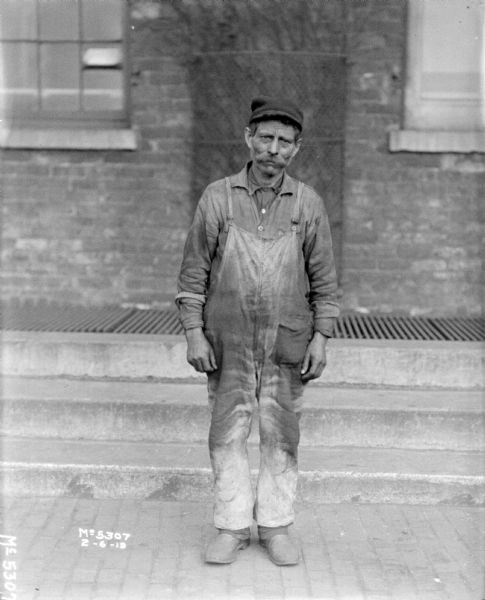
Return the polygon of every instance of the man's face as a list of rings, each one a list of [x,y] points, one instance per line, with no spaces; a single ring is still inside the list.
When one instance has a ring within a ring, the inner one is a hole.
[[[253,136],[250,129],[246,127],[245,134],[246,143],[250,151],[250,156],[253,163],[253,167],[262,175],[266,178],[273,178],[280,174],[290,163],[293,158],[297,153],[300,147],[301,140],[296,140],[296,131],[291,125],[287,125],[275,120],[268,120],[259,123]]]

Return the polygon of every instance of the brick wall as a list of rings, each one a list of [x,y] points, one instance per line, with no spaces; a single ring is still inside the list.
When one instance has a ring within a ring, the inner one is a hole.
[[[183,245],[192,212],[193,159],[191,84],[187,59],[190,41],[186,25],[168,0],[131,0],[132,124],[138,133],[139,147],[135,152],[4,151],[2,157],[3,219],[1,294],[6,298],[29,298],[93,304],[129,302],[162,305],[172,303]],[[400,0],[353,0],[348,2],[348,38],[349,68],[344,185],[343,305],[347,307],[420,313],[477,314],[482,310],[484,284],[480,258],[485,212],[482,201],[485,171],[484,155],[430,155],[388,152],[388,130],[399,127],[404,76],[405,2]],[[221,26],[221,34],[233,35]]]
[[[400,0],[390,2],[367,0],[352,3],[349,18],[348,42],[349,64],[349,89],[347,101],[346,155],[344,220],[345,240],[343,251],[343,302],[346,307],[404,311],[419,314],[431,312],[437,314],[479,314],[483,309],[484,274],[481,259],[484,236],[485,155],[420,154],[406,152],[389,153],[387,132],[400,126],[404,80],[405,16],[406,3]]]

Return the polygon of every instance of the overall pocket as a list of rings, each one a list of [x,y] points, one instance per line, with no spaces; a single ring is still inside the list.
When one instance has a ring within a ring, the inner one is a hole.
[[[290,317],[278,325],[273,355],[273,359],[276,364],[290,364],[295,365],[301,363],[304,357],[306,349],[311,338],[313,329],[311,321],[305,317]]]

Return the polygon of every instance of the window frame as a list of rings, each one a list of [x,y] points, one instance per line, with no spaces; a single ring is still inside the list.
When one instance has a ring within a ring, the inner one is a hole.
[[[389,140],[389,148],[391,152],[404,151],[427,152],[485,152],[485,132],[484,113],[481,117],[482,124],[478,126],[465,126],[450,127],[448,123],[430,125],[426,123],[427,112],[434,105],[440,103],[451,111],[457,108],[465,110],[467,105],[479,109],[485,100],[466,100],[465,95],[461,98],[445,95],[428,102],[422,98],[420,89],[423,57],[421,40],[424,34],[424,8],[422,0],[408,0],[407,9],[407,37],[405,65],[406,74],[403,95],[403,126],[399,129],[390,131]],[[485,29],[482,21],[482,31],[485,38]],[[484,38],[481,44],[485,44]]]
[[[82,22],[79,18],[79,39],[42,40],[40,34],[39,0],[35,1],[36,20],[36,37],[32,39],[9,39],[1,38],[1,43],[31,43],[37,46],[37,56],[40,61],[40,48],[43,43],[75,43],[79,46],[80,76],[78,91],[79,95],[83,93],[82,80],[83,68],[82,59],[85,46],[97,47],[119,44],[122,54],[122,62],[119,69],[122,79],[121,89],[123,106],[121,109],[107,110],[80,110],[73,112],[58,110],[44,110],[40,113],[25,112],[24,114],[9,112],[6,108],[2,109],[2,121],[0,125],[0,148],[109,149],[133,150],[137,148],[136,134],[130,127],[131,102],[130,91],[131,58],[129,52],[130,23],[128,5],[124,0],[120,0],[121,8],[121,40],[86,40],[81,37]],[[82,5],[80,1],[77,8],[81,15]],[[39,76],[37,90],[41,92]],[[108,72],[112,69],[104,67]]]

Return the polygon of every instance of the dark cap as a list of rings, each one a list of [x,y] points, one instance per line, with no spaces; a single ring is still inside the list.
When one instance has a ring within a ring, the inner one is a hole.
[[[301,131],[303,128],[303,114],[296,104],[290,100],[285,98],[277,97],[260,96],[253,99],[251,103],[251,115],[248,123],[261,120],[267,117],[284,117],[291,120]]]

